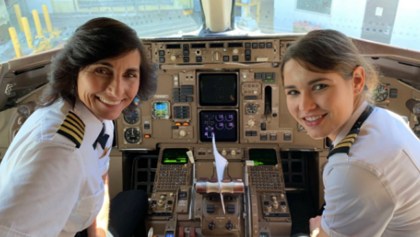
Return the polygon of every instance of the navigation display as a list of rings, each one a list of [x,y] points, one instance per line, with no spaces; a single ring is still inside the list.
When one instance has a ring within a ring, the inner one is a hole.
[[[238,75],[235,73],[202,73],[198,75],[199,85],[199,101],[201,106],[237,106],[237,79]]]

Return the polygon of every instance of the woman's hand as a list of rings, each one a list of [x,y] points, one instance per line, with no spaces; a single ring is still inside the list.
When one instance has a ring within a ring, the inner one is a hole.
[[[104,183],[104,201],[101,209],[92,225],[88,227],[88,236],[91,237],[106,237],[108,228],[109,216],[109,210],[110,202],[109,193],[108,180],[108,176],[106,173],[103,177]]]
[[[319,236],[321,229],[321,216],[317,216],[313,218],[310,218],[309,222],[310,230],[310,237],[315,237]]]

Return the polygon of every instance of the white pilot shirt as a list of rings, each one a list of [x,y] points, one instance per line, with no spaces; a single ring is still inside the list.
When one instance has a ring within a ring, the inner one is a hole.
[[[73,237],[77,232],[86,228],[92,224],[102,205],[104,196],[104,186],[102,175],[107,173],[109,162],[109,154],[112,143],[114,127],[112,121],[104,121],[106,132],[110,136],[104,149],[98,144],[95,150],[93,145],[104,124],[94,116],[81,102],[77,101],[73,110],[67,102],[60,100],[50,106],[37,109],[23,125],[9,147],[0,165],[0,237],[7,237],[33,237]],[[69,121],[82,121],[77,130],[83,137],[75,140],[74,129],[66,130],[63,126]],[[57,131],[65,131],[66,136]]]
[[[350,150],[349,155],[342,153],[336,153],[330,157],[323,171],[323,178],[325,189],[325,198],[326,204],[321,223],[322,227],[329,236],[388,237],[402,236],[407,237],[420,237],[420,140],[416,137],[407,124],[400,116],[390,111],[375,106],[373,111],[363,124],[359,134]],[[366,103],[358,108],[333,143],[336,144],[344,138],[367,105]]]

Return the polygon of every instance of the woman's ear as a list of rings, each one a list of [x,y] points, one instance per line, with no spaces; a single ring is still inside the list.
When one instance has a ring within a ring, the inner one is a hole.
[[[354,69],[353,73],[352,78],[353,76],[353,86],[355,95],[356,95],[360,94],[363,90],[365,85],[365,71],[363,67],[362,66],[358,66]]]

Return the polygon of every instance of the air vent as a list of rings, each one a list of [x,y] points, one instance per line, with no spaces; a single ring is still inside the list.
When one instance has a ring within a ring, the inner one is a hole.
[[[230,42],[232,43],[228,43],[228,47],[231,48],[236,47],[234,48],[243,47],[243,43],[239,42]]]
[[[191,48],[206,48],[206,47],[205,43],[193,43],[195,44],[191,44]]]
[[[211,48],[223,48],[224,46],[224,44],[222,43],[210,43],[209,46]]]
[[[167,44],[166,47],[168,49],[180,49],[181,47],[181,45],[179,44]]]

